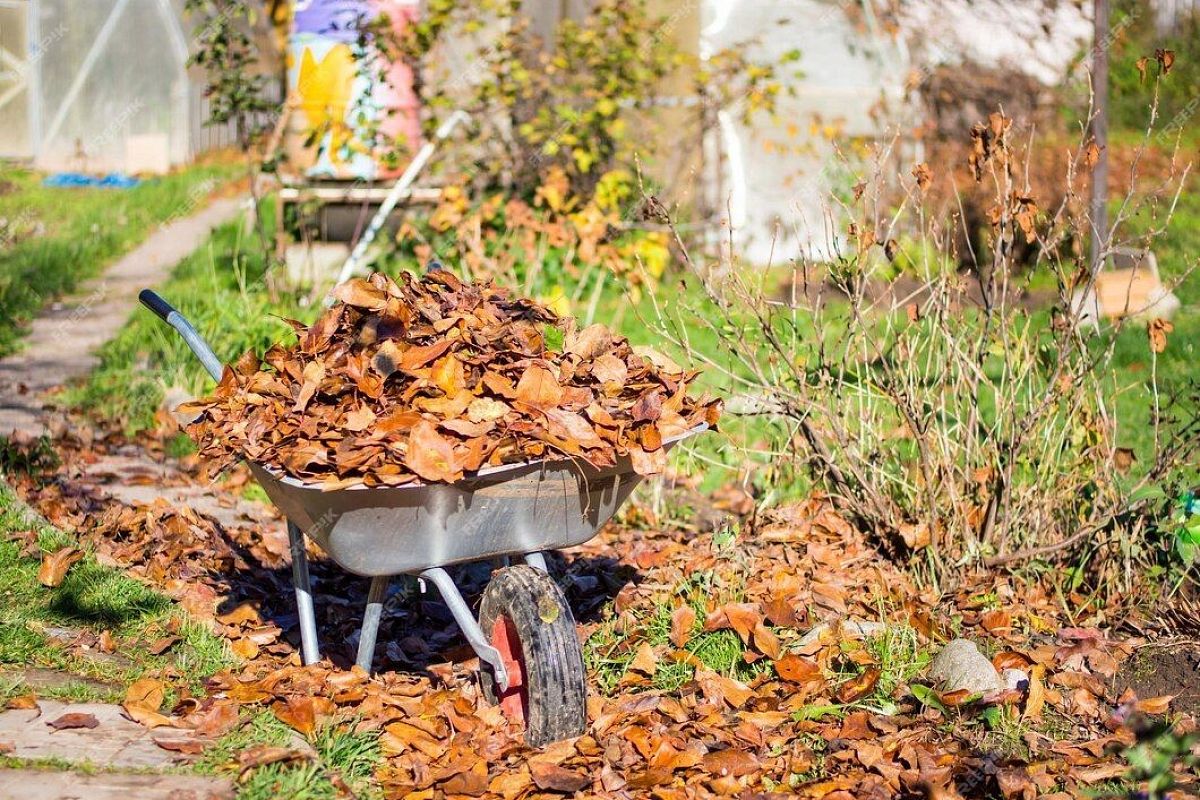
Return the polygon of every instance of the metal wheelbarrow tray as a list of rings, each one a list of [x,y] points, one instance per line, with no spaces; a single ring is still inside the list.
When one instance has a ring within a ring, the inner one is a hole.
[[[480,660],[482,692],[511,718],[526,725],[526,741],[535,746],[581,734],[586,726],[586,677],[572,613],[559,587],[549,578],[543,551],[575,546],[592,539],[642,480],[626,456],[604,470],[570,459],[493,466],[454,484],[415,483],[396,487],[351,487],[327,491],[251,461],[248,468],[287,519],[303,661],[308,665],[320,659],[304,536],[310,537],[339,567],[371,579],[355,662],[369,673],[389,580],[400,574],[416,575],[434,584]],[[526,564],[497,569],[486,587],[477,620],[444,567],[484,559],[506,559],[520,556]],[[182,315],[151,290],[143,290],[140,300],[180,333],[214,379],[220,381],[222,363]],[[707,428],[703,423],[685,434],[662,441],[665,449]]]

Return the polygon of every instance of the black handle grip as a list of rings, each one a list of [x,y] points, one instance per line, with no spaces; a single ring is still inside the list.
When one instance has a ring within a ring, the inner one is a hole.
[[[174,307],[155,292],[149,289],[144,289],[139,294],[139,299],[142,304],[154,313],[160,318],[165,321],[170,314],[175,311]]]

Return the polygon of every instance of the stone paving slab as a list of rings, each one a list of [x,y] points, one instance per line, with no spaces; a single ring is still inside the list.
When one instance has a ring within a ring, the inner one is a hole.
[[[116,334],[135,307],[139,290],[164,282],[178,262],[203,244],[213,229],[238,214],[242,198],[218,198],[197,213],[164,225],[94,280],[87,282],[75,296],[50,305],[35,319],[19,351],[0,361],[0,436],[15,431],[35,437],[44,433],[42,394],[87,374],[97,364],[96,350]]]
[[[235,793],[232,784],[227,780],[203,776],[105,773],[85,774],[66,772],[23,769],[0,769],[0,800],[123,800],[232,800]]]
[[[61,671],[36,667],[23,668],[8,666],[0,670],[0,681],[17,681],[22,685],[38,691],[65,689],[72,686],[85,688],[110,696],[122,689],[116,685],[90,678]]]
[[[211,516],[227,528],[251,524],[280,527],[286,540],[286,532],[267,506],[257,502],[243,499],[235,493],[222,490],[219,486],[199,484],[185,478],[171,462],[159,463],[148,460],[140,450],[135,450],[130,454],[107,454],[84,466],[79,482],[92,485],[125,504],[151,503],[160,498],[167,500],[173,507],[188,506],[199,513]]]
[[[168,728],[149,729],[124,717],[120,706],[100,703],[68,703],[51,700],[38,700],[39,709],[11,709],[0,713],[0,746],[9,757],[20,759],[38,759],[53,758],[110,769],[159,769],[176,765],[189,757],[157,746],[155,738],[179,740],[194,736],[190,731]],[[92,714],[98,722],[97,727],[57,730],[47,724],[67,713]]]

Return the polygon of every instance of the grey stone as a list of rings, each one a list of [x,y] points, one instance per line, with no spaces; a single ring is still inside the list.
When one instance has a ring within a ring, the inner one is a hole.
[[[193,737],[192,731],[164,728],[153,731],[124,717],[122,708],[118,705],[99,703],[67,703],[51,700],[38,700],[39,709],[9,709],[0,714],[0,741],[9,757],[20,759],[57,758],[76,763],[111,769],[154,769],[172,766],[189,757],[160,747],[154,742],[157,737],[173,740]],[[98,722],[97,727],[57,730],[47,724],[67,713],[80,713],[93,715]]]
[[[1029,675],[1023,670],[1012,668],[1008,668],[1003,671],[1002,675],[1006,689],[1021,690],[1027,689],[1029,685]]]
[[[232,800],[236,792],[231,781],[207,776],[172,774],[163,775],[155,774],[102,773],[84,774],[73,772],[24,769],[0,769],[0,800],[151,800]]]
[[[967,690],[973,693],[987,693],[1003,689],[1005,685],[1000,675],[987,657],[982,654],[974,642],[964,639],[957,639],[948,643],[935,658],[930,666],[929,677],[940,685],[947,691]]]

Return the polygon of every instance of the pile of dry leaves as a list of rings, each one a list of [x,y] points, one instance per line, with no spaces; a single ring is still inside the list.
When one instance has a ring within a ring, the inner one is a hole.
[[[203,455],[224,466],[244,458],[332,489],[352,484],[397,485],[414,481],[453,482],[484,467],[562,456],[606,468],[627,457],[640,475],[659,473],[667,463],[663,443],[719,416],[719,402],[686,394],[696,373],[684,372],[659,353],[640,351],[599,324],[580,329],[543,306],[488,284],[467,284],[438,269],[420,278],[405,273],[398,282],[379,274],[341,284],[334,292],[340,301],[308,329],[294,322],[300,340],[290,347],[274,346],[260,359],[251,351],[225,372],[213,396],[184,407],[200,416],[187,428]]]

